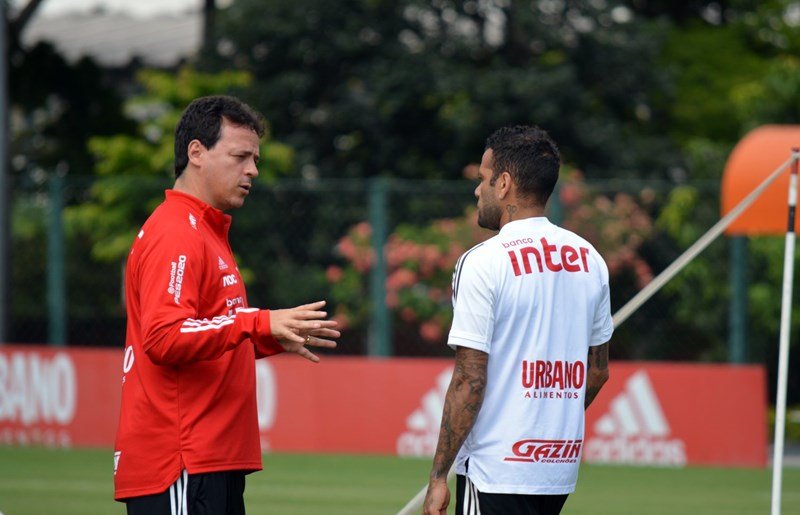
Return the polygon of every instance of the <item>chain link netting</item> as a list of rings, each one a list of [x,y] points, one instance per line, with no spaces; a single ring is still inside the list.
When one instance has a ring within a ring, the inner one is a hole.
[[[444,343],[450,320],[450,278],[457,256],[492,233],[476,227],[474,184],[468,181],[281,181],[255,186],[242,209],[234,211],[231,242],[253,306],[279,308],[327,298],[330,311],[345,327],[337,354],[368,354],[379,330],[388,336],[388,353],[400,356],[430,356],[451,354]],[[65,341],[70,345],[123,346],[125,326],[123,281],[124,254],[112,258],[100,251],[93,227],[72,213],[76,207],[91,205],[109,189],[109,178],[66,177],[62,189],[52,188],[48,180],[17,186],[13,201],[11,341],[45,343],[53,337],[53,319],[60,302],[65,313]],[[550,218],[584,236],[600,250],[609,265],[612,284],[612,311],[616,311],[718,219],[718,185],[702,184],[679,186],[653,182],[589,181],[567,173],[548,207]],[[728,238],[720,238],[685,270],[619,328],[613,340],[613,358],[724,361],[728,359],[730,286]],[[92,219],[102,234],[105,222],[131,226],[116,239],[129,237],[163,196],[171,181],[123,178],[143,202],[105,203],[106,212]],[[761,360],[770,351],[760,334],[750,344],[746,360]],[[376,278],[374,237],[384,237],[382,275]],[[62,259],[64,291],[54,287],[54,259]],[[65,209],[60,217],[52,215],[53,195],[61,195]],[[376,328],[376,314],[383,308],[388,316],[383,328]],[[61,231],[53,235],[55,221],[60,221]],[[60,238],[63,248],[52,248]],[[376,297],[384,301],[376,310]]]

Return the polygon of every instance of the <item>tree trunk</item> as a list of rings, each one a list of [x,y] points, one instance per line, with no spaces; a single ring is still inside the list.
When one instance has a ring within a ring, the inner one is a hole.
[[[8,25],[8,35],[9,49],[12,50],[20,46],[20,40],[22,32],[27,24],[29,22],[40,5],[45,0],[29,0],[25,7],[21,9],[18,15],[13,19],[9,18]]]
[[[212,56],[216,45],[215,29],[216,13],[216,0],[204,0],[203,15],[203,39],[201,53],[204,57],[208,57]]]

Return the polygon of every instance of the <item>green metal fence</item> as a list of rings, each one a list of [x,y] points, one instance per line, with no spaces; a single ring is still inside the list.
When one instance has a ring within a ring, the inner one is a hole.
[[[255,186],[242,209],[235,211],[231,240],[253,306],[280,308],[324,298],[346,327],[337,354],[405,355],[449,355],[444,343],[449,322],[449,275],[458,253],[491,234],[474,227],[474,183],[467,181],[440,182],[375,179],[362,181],[283,181]],[[124,339],[123,255],[110,259],[98,251],[96,233],[108,232],[102,215],[95,228],[76,222],[74,209],[94,204],[115,220],[135,211],[125,223],[136,229],[172,181],[137,178],[118,179],[134,185],[137,209],[117,212],[117,204],[97,202],[111,186],[110,179],[53,176],[39,182],[16,185],[13,202],[11,341],[69,345],[122,346]],[[604,255],[611,269],[613,310],[621,306],[719,218],[717,185],[699,184],[678,187],[654,182],[586,181],[566,175],[548,207],[551,218],[587,237]],[[626,322],[614,336],[613,354],[618,358],[726,361],[768,361],[772,353],[771,335],[747,326],[748,292],[753,297],[753,286],[744,283],[745,271],[760,268],[761,263],[748,264],[748,241],[720,239]],[[755,277],[756,287],[769,289],[772,278]],[[747,330],[757,332],[749,342]],[[768,249],[756,261],[768,258]]]

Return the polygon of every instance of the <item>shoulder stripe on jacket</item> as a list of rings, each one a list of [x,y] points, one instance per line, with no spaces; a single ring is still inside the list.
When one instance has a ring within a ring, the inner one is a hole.
[[[483,245],[483,243],[480,243],[469,250],[462,255],[457,262],[453,277],[453,299],[454,303],[457,298],[458,289],[460,281],[461,273],[464,263],[468,255],[473,251]]]

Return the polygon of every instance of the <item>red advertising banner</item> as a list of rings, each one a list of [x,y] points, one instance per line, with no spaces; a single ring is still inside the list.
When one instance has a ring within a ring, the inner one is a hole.
[[[42,445],[63,447],[78,446],[112,446],[119,415],[122,357],[122,351],[88,349],[18,346],[0,346],[0,444],[25,445]]]
[[[607,463],[628,463],[679,466],[688,464],[746,466],[766,466],[767,448],[766,378],[762,366],[618,362],[611,365],[611,377],[587,413],[584,453],[584,461]]]
[[[260,430],[264,451],[372,453],[430,457],[435,449],[443,403],[452,370],[452,361],[444,359],[378,359],[327,356],[317,365],[294,356],[282,355],[256,362]],[[763,368],[755,366],[743,366],[624,362],[612,364],[611,378],[587,414],[584,459],[594,462],[682,466],[688,464],[759,466],[766,465],[766,394]],[[59,446],[112,446],[118,417],[123,355],[121,350],[2,346],[0,350],[0,443],[22,445],[37,444]]]
[[[437,440],[444,398],[452,372],[452,362],[440,359],[402,359],[333,358],[328,356],[317,366],[293,356],[281,355],[274,358],[257,361],[259,409],[263,448],[284,451],[371,453],[432,456]]]

